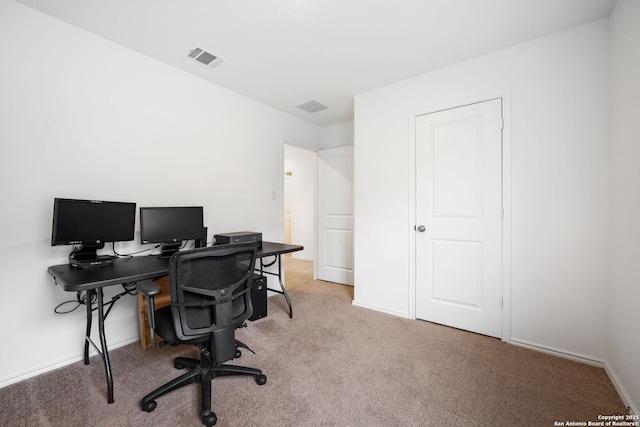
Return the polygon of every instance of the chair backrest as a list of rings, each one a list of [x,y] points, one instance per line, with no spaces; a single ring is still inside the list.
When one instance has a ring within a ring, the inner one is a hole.
[[[235,329],[250,317],[253,311],[251,300],[251,289],[257,248],[257,244],[233,244],[229,245],[218,245],[186,251],[181,251],[171,256],[169,273],[170,281],[171,305],[175,331],[178,338],[185,341],[201,338],[205,335],[211,335],[211,350],[217,362],[222,362],[232,359],[235,352]]]

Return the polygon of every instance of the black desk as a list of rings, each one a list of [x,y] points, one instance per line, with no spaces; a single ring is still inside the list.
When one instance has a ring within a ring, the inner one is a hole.
[[[129,258],[120,258],[114,261],[113,265],[89,269],[78,269],[65,264],[48,267],[48,273],[53,277],[56,284],[61,286],[63,290],[71,292],[87,291],[86,315],[87,319],[84,353],[84,364],[89,364],[89,343],[93,346],[103,360],[105,367],[108,389],[108,403],[113,403],[113,382],[104,327],[105,314],[104,310],[103,291],[104,287],[148,279],[153,279],[167,275],[169,271],[169,258],[160,258],[156,256],[141,256]],[[269,242],[263,242],[262,246],[257,253],[260,264],[259,270],[261,274],[272,274],[278,277],[281,290],[269,289],[284,295],[289,308],[289,317],[292,318],[292,307],[283,283],[282,276],[281,255],[302,250],[304,246]],[[92,312],[91,301],[94,294],[96,295],[101,349],[98,349],[91,339]],[[278,262],[278,273],[265,272],[264,269]],[[263,258],[276,257],[271,263],[265,263]]]
[[[285,244],[269,242],[263,242],[257,253],[257,258],[259,259],[260,267],[259,271],[261,275],[268,274],[273,275],[278,277],[279,284],[281,289],[279,290],[268,288],[271,291],[284,295],[286,301],[289,309],[289,318],[292,318],[292,306],[288,295],[285,289],[282,278],[282,268],[281,255],[287,253],[298,251],[303,249],[303,246],[289,244]],[[277,262],[278,264],[278,269],[277,273],[264,271],[264,268],[271,266]],[[276,258],[269,263],[265,263],[264,259],[273,256]]]

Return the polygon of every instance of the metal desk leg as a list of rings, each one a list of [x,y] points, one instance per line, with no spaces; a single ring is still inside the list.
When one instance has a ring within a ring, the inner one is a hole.
[[[84,364],[87,365],[89,364],[89,348],[91,331],[92,321],[92,312],[91,301],[95,290],[89,290],[85,291],[86,297],[86,314],[87,318],[86,337],[84,347]]]
[[[89,364],[88,349],[90,343],[101,357],[104,363],[107,381],[108,394],[107,399],[108,403],[114,403],[113,390],[113,379],[111,371],[104,327],[104,319],[105,321],[103,298],[103,292],[102,288],[98,288],[96,291],[88,291],[87,299],[87,331],[85,343],[85,364]],[[91,300],[93,292],[97,293],[99,337],[100,337],[101,349],[98,349],[94,342],[91,339],[91,323],[92,319]]]
[[[105,367],[106,377],[107,377],[108,395],[108,403],[114,403],[113,390],[113,380],[111,371],[109,358],[108,351],[104,329],[104,322],[103,297],[103,291],[100,287],[97,292],[99,317],[99,334],[101,343],[102,353],[101,353]]]
[[[279,254],[274,256],[276,256],[278,263],[278,274],[275,273],[264,271],[264,267],[265,265],[262,258],[260,258],[260,275],[268,274],[272,275],[277,276],[281,290],[277,290],[269,288],[266,289],[284,295],[289,309],[289,318],[292,318],[292,307],[291,302],[285,288],[282,278],[282,272],[281,255]],[[270,266],[274,264],[275,260],[267,265],[265,266]]]
[[[292,318],[292,306],[288,295],[285,288],[282,278],[282,270],[281,259],[281,255],[278,255],[278,278],[281,289],[289,308],[289,318]]]

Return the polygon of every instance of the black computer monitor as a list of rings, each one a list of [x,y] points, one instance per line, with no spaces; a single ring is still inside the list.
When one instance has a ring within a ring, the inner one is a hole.
[[[169,256],[178,251],[183,241],[201,239],[203,232],[203,207],[140,207],[140,234],[142,243],[162,243],[162,251],[161,256]]]
[[[97,250],[103,248],[105,242],[128,241],[134,239],[136,203],[91,200],[55,198],[54,201],[51,245],[76,245],[70,256],[70,260],[83,261],[89,261],[106,258],[105,256],[98,257]]]

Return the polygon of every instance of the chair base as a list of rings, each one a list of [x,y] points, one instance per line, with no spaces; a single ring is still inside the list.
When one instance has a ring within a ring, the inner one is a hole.
[[[142,399],[140,405],[142,410],[149,412],[153,411],[157,405],[155,399],[174,390],[193,383],[197,382],[201,383],[201,418],[203,425],[212,426],[217,422],[217,417],[215,413],[211,411],[211,383],[212,379],[219,376],[240,375],[247,375],[254,376],[255,380],[258,385],[264,385],[267,380],[267,376],[263,375],[261,370],[242,366],[222,364],[218,365],[209,358],[207,354],[203,353],[200,360],[181,357],[174,359],[174,367],[177,369],[189,368],[190,371],[165,384],[147,395]]]

